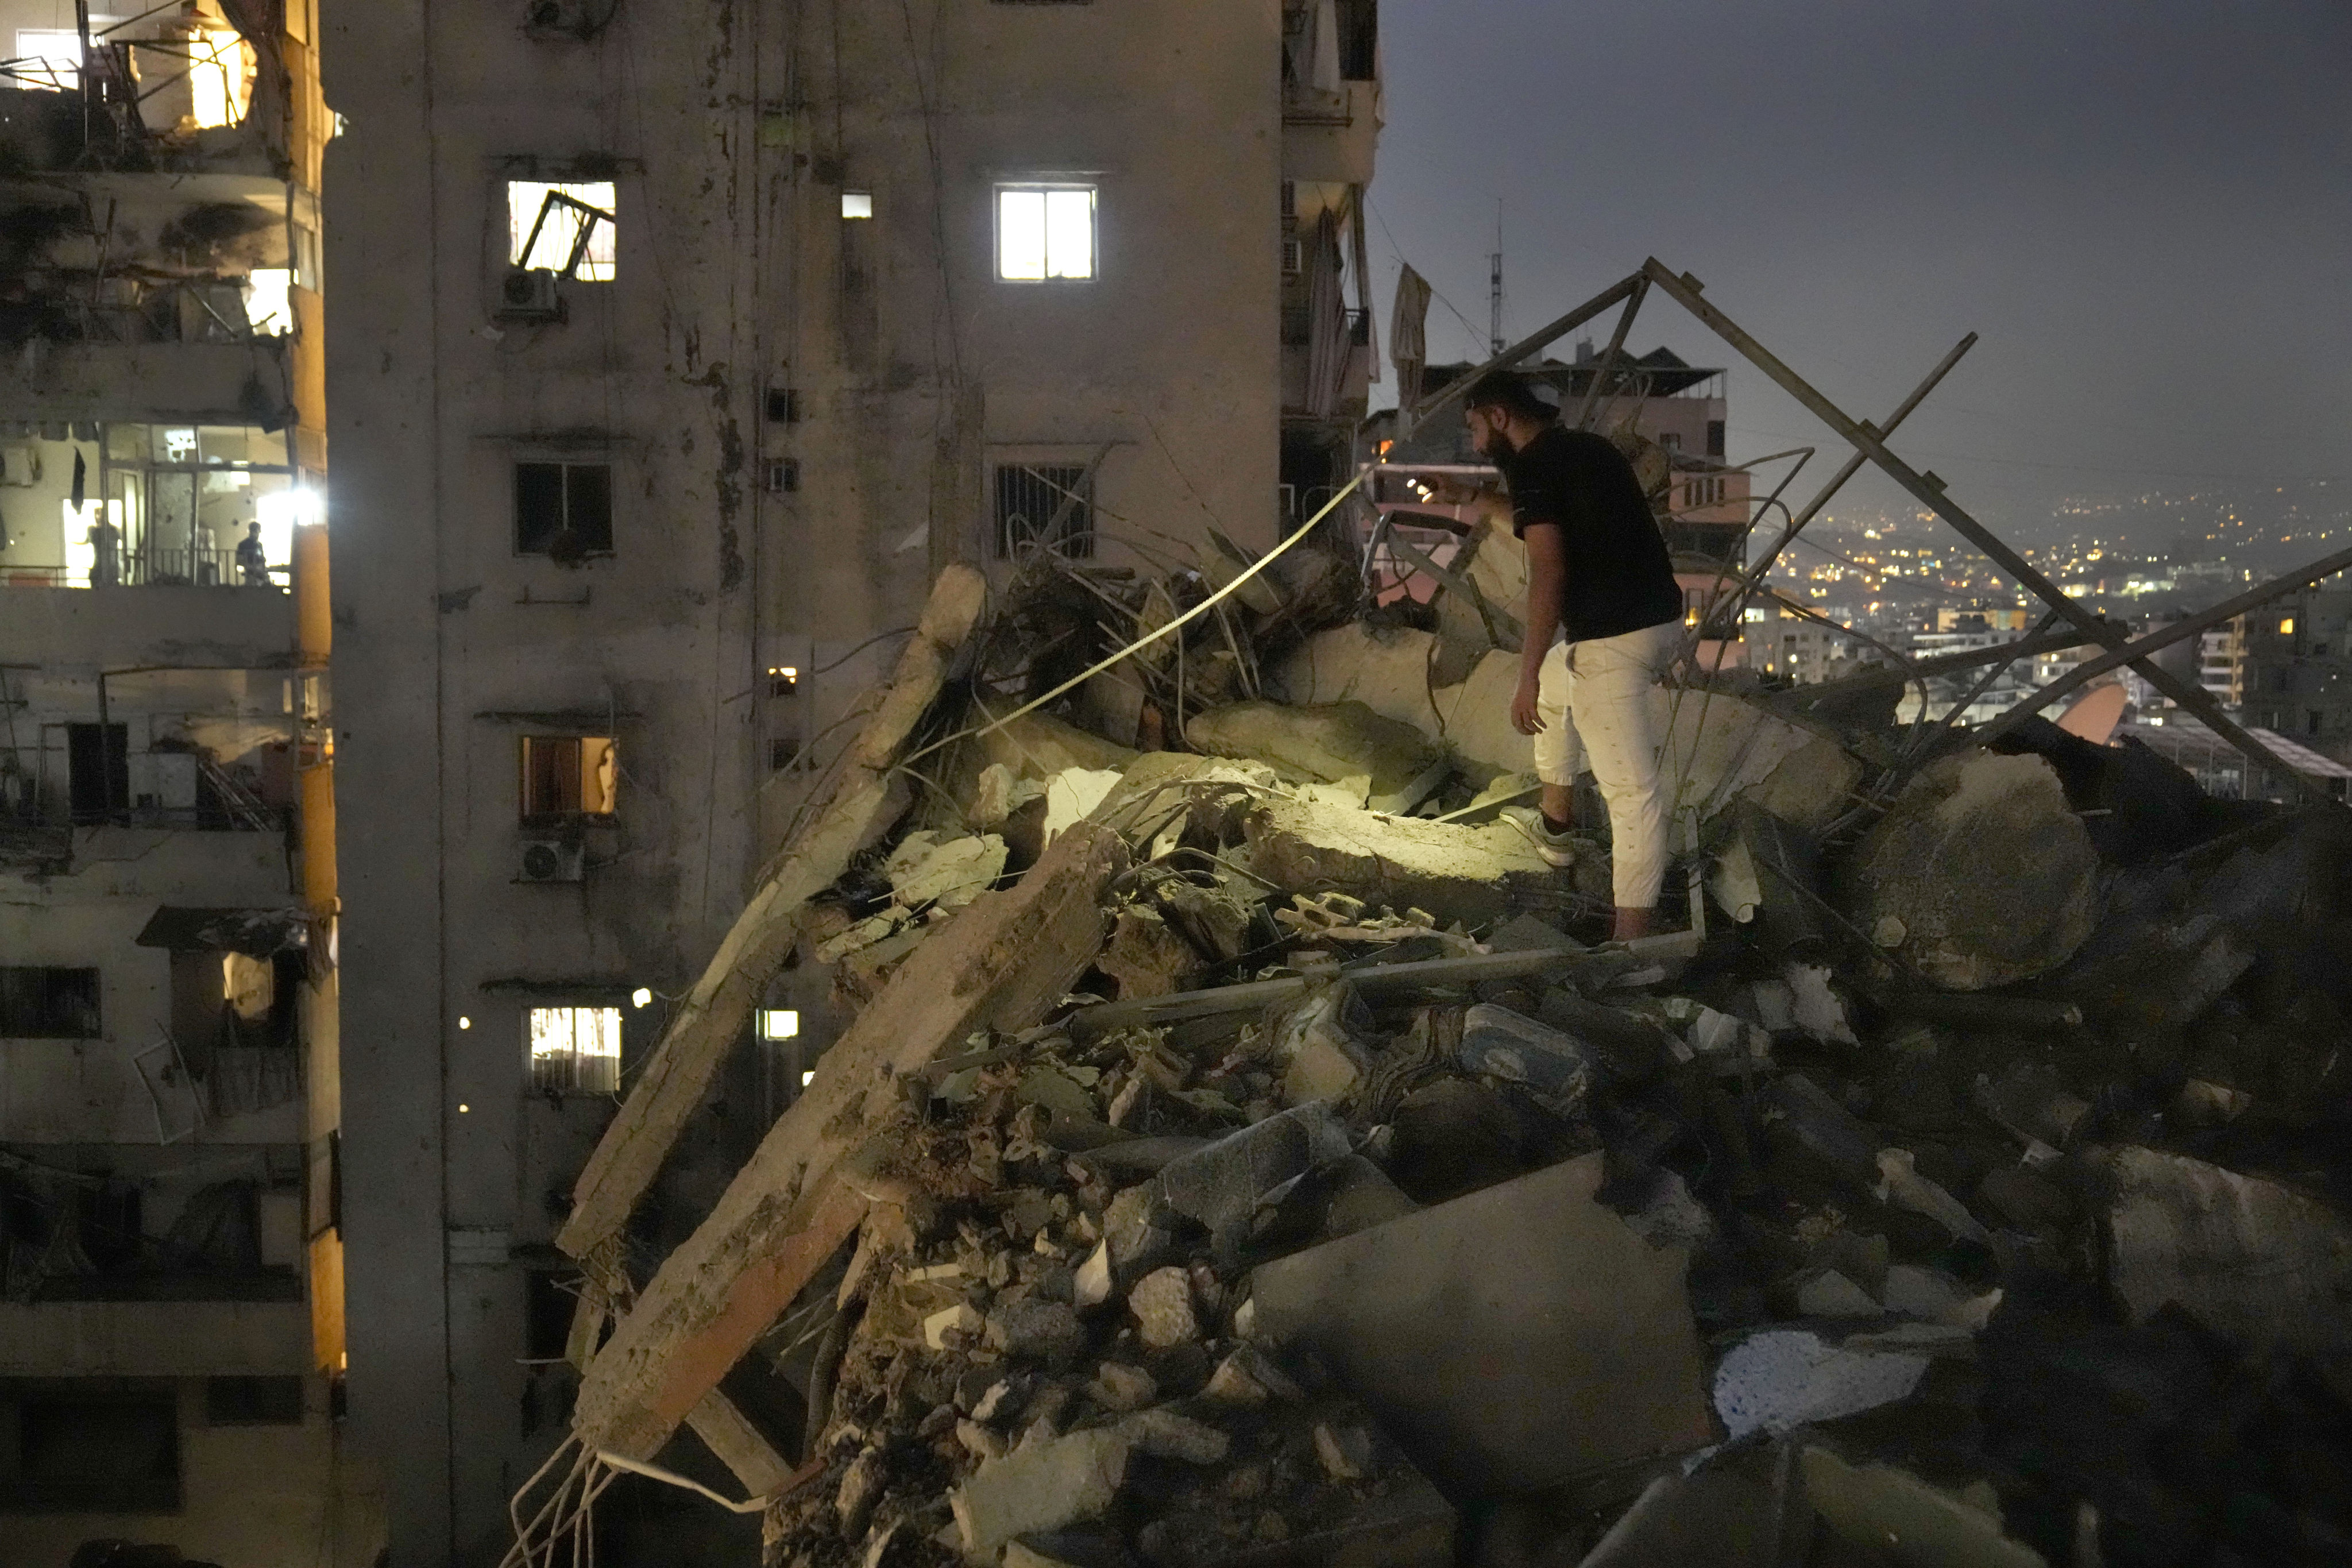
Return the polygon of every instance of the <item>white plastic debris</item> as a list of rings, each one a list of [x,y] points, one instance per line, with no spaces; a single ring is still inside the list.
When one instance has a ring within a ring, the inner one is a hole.
[[[1906,1398],[1915,1391],[1929,1364],[1926,1356],[1837,1348],[1808,1331],[1773,1329],[1752,1335],[1729,1352],[1716,1369],[1712,1390],[1715,1410],[1734,1440],[1756,1430],[1782,1431],[1801,1424],[1835,1419]]]

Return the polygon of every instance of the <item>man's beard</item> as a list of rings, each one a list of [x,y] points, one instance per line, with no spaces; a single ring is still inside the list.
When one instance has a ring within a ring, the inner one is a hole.
[[[1496,426],[1489,427],[1484,438],[1475,444],[1477,453],[1490,461],[1497,462],[1513,455],[1517,449],[1504,427]]]

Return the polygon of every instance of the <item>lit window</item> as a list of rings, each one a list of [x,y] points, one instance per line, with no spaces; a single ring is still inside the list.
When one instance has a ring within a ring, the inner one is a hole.
[[[246,311],[251,331],[257,336],[281,336],[290,333],[293,328],[289,293],[293,274],[289,268],[257,268],[248,274],[245,292]]]
[[[2293,634],[2294,629],[2294,622],[2291,617],[2282,619],[2279,623],[2278,631],[2280,636],[2289,636]]]
[[[774,1041],[796,1038],[800,1032],[799,1015],[796,1010],[761,1009],[760,1016],[760,1031],[761,1039]]]
[[[799,681],[799,671],[796,667],[781,666],[769,668],[770,696],[777,698],[790,697],[796,693]]]
[[[532,1084],[537,1089],[596,1093],[618,1092],[622,1015],[617,1007],[553,1007],[530,1009],[529,1023]]]
[[[1087,279],[1096,275],[1096,189],[1092,186],[998,186],[997,196],[998,276],[1007,280]]]
[[[509,181],[509,263],[520,268],[550,270],[583,281],[611,281],[616,274],[615,185],[610,182],[560,183]]]
[[[7,67],[6,79],[9,85],[47,90],[72,90],[79,86],[81,52],[79,33],[69,30],[20,28],[16,31],[15,60]]]
[[[611,737],[529,736],[520,737],[520,819],[526,824],[542,824],[582,816],[607,816],[615,812],[617,789],[616,741]]]
[[[874,198],[870,192],[843,191],[841,198],[841,217],[845,220],[859,220],[871,219],[874,215]]]
[[[631,993],[630,1000],[633,1007],[641,1009],[650,1005],[653,998],[653,992],[647,987],[638,987]]]
[[[198,128],[227,127],[241,123],[250,105],[254,76],[254,53],[235,30],[209,30],[192,37],[187,42],[192,118]]]

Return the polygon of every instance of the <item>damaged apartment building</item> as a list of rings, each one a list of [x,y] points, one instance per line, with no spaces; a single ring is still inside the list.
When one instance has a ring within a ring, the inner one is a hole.
[[[321,16],[327,96],[349,123],[328,154],[337,310],[328,346],[335,469],[338,772],[342,836],[343,1080],[356,1114],[341,1146],[352,1289],[353,1436],[385,1468],[393,1560],[403,1568],[493,1562],[513,1537],[508,1501],[563,1436],[578,1382],[565,1358],[582,1270],[553,1245],[583,1163],[814,782],[803,757],[830,751],[894,663],[938,574],[965,563],[1002,585],[1025,550],[1113,566],[1218,541],[1263,551],[1347,473],[1373,365],[1360,211],[1381,113],[1371,0],[1224,0],[1189,6],[975,0],[638,7],[575,0],[465,9],[328,0]],[[608,1263],[641,1281],[727,1184],[839,1030],[824,979],[788,970],[761,994],[744,1037]],[[730,1487],[797,1441],[762,1387],[733,1382],[696,1410],[697,1473]],[[602,1549],[670,1562],[726,1519],[682,1492],[625,1479]]]
[[[94,1539],[173,1542],[194,1558],[257,1564],[326,1562],[339,1544],[377,1532],[335,1437],[343,1354],[337,1194],[335,899],[329,725],[320,166],[333,124],[317,89],[315,16],[304,0],[97,8],[38,0],[0,3],[0,1559],[47,1568]]]

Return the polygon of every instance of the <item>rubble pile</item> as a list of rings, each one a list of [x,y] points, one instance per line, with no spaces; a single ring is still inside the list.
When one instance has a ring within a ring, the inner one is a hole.
[[[666,1264],[591,1368],[576,1421],[593,1443],[668,1429],[635,1385],[748,1341],[808,1397],[800,1467],[767,1504],[772,1568],[1255,1563],[2318,1563],[2352,1557],[2352,817],[2210,799],[2161,759],[2025,723],[1991,751],[1895,724],[1890,703],[1713,679],[1671,690],[1680,847],[1672,934],[1603,945],[1607,837],[1556,872],[1500,808],[1527,766],[1464,707],[1509,629],[1487,614],[1382,626],[1351,603],[1352,566],[1308,556],[1060,706],[995,721],[1208,593],[1214,567],[1161,581],[1036,563],[906,741],[924,782],[798,916],[797,942],[858,1018],[701,1232]]]

